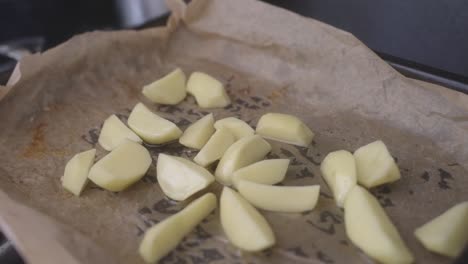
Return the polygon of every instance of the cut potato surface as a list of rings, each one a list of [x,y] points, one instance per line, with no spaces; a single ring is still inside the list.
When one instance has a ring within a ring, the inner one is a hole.
[[[183,239],[187,235],[204,219],[216,208],[216,197],[213,193],[208,193],[195,200],[178,213],[171,216],[147,230],[139,247],[139,253],[147,263],[155,263],[172,251]]]
[[[254,135],[254,129],[249,126],[246,122],[234,117],[229,117],[216,121],[214,125],[216,129],[225,128],[227,128],[231,133],[235,135],[236,139],[237,140],[244,137]]]
[[[355,151],[354,155],[356,164],[357,176],[357,181],[362,185],[369,188],[395,181],[401,178],[400,173],[395,161],[389,152],[386,146],[382,141],[378,140],[361,147]]]
[[[289,159],[271,159],[267,160],[262,160],[242,168],[238,170],[233,173],[232,182],[237,189],[237,182],[241,180],[246,180],[258,183],[271,185],[276,184],[284,180],[290,161]]]
[[[214,181],[213,175],[207,170],[189,160],[179,157],[172,156],[164,154],[159,154],[157,164],[157,179],[164,193],[170,198],[174,200],[181,201],[186,199],[195,193],[205,188]]]
[[[235,142],[235,138],[233,134],[226,129],[223,128],[216,131],[206,144],[194,158],[194,161],[198,164],[202,166],[207,166],[212,163],[221,158],[228,148]]]
[[[146,142],[152,144],[160,144],[168,142],[177,139],[181,136],[182,132],[174,123],[159,116],[152,112],[145,106],[141,103],[138,103],[133,109],[128,119],[128,124],[130,128]]]
[[[275,113],[267,113],[261,117],[257,124],[256,133],[266,138],[299,146],[307,147],[312,141],[314,134],[300,119],[294,116],[285,114]]]
[[[200,72],[195,72],[191,74],[191,75],[187,83],[187,91],[194,96],[197,103],[200,107],[205,108],[219,108],[224,107],[230,104],[230,99],[226,92],[222,83],[207,74]]]
[[[331,152],[324,158],[320,168],[323,176],[328,185],[332,191],[336,203],[339,207],[343,207],[344,201],[348,193],[357,183],[356,168],[354,156],[349,152],[345,150],[341,150],[337,151]]]
[[[436,218],[416,229],[415,235],[422,244],[429,250],[450,257],[456,257],[460,255],[465,247],[468,245],[468,201],[457,204]]]
[[[186,96],[186,77],[183,71],[179,68],[176,69],[162,78],[154,82],[143,87],[142,92],[147,98],[156,103],[170,105],[174,105],[180,103]]]
[[[251,205],[242,197],[239,194],[228,187],[224,187],[220,200],[220,216],[223,229],[230,242],[239,249],[252,252],[259,251],[270,247],[275,244],[275,237],[273,231],[264,217]]]
[[[214,124],[214,119],[213,114],[208,114],[191,125],[187,128],[179,139],[179,143],[187,147],[196,149],[200,149],[204,146],[215,131]]]
[[[397,263],[412,263],[414,260],[411,253],[400,236],[397,230],[375,197],[365,189],[359,186],[355,186],[350,192],[347,197],[344,204],[345,216],[345,224],[346,232],[350,240],[370,257],[382,263],[386,263],[390,264]]]
[[[245,180],[240,180],[237,185],[238,190],[241,195],[254,206],[261,209],[270,211],[292,213],[298,213],[312,210],[316,205],[318,200],[320,189],[320,185],[304,186],[275,186],[256,183]]]
[[[121,143],[126,139],[128,139],[141,144],[142,141],[138,135],[137,135],[131,130],[115,115],[112,115],[104,121],[99,137],[98,142],[105,150],[110,151],[114,149]]]
[[[107,190],[116,192],[123,190],[143,177],[147,171],[152,161],[150,154],[146,148],[139,144],[129,140],[125,140],[116,148],[92,166],[89,173],[88,178],[97,185]]]
[[[61,179],[63,187],[78,197],[84,188],[87,183],[88,179],[88,174],[90,169],[93,164],[95,156],[96,150],[92,149],[87,151],[79,153],[73,156],[67,164],[66,164],[63,177]]]
[[[230,146],[224,154],[219,163],[216,169],[215,174],[217,180],[226,185],[231,185],[232,183],[231,178],[233,173],[237,170],[241,168],[256,162],[264,158],[271,149],[271,145],[261,137],[257,135],[245,137],[236,142]]]

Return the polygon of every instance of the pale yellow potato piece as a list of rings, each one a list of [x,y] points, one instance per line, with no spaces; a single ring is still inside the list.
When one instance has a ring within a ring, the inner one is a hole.
[[[332,191],[336,203],[339,207],[343,207],[344,201],[348,193],[357,183],[356,168],[354,156],[349,151],[343,150],[338,151],[330,152],[323,160],[320,167],[323,177]]]
[[[262,160],[242,168],[234,172],[232,177],[232,181],[236,189],[238,181],[242,180],[246,180],[258,183],[271,185],[276,184],[284,180],[290,161],[289,159],[271,159],[267,160]]]
[[[187,235],[204,219],[215,209],[217,204],[216,197],[213,193],[207,193],[189,204],[182,210],[176,214],[169,217],[155,225],[146,231],[139,247],[139,255],[148,263],[155,263],[172,251],[183,239]]]
[[[207,166],[212,163],[221,158],[228,148],[236,141],[235,137],[227,128],[222,128],[217,130],[211,137],[203,148],[199,152],[194,158],[194,161],[198,164],[202,166]]]
[[[285,114],[275,113],[267,113],[261,117],[257,124],[256,133],[266,138],[299,146],[307,147],[312,141],[314,134],[300,119],[294,116]]]
[[[270,211],[290,213],[298,213],[312,210],[316,205],[318,200],[320,189],[320,185],[302,186],[275,186],[257,183],[245,180],[240,180],[237,184],[238,191],[244,198],[257,208]]]
[[[415,230],[415,235],[422,244],[429,250],[450,257],[456,257],[460,255],[467,244],[468,246],[468,201],[457,204],[442,214]]]
[[[156,103],[170,105],[174,105],[180,103],[186,96],[186,77],[183,71],[179,67],[173,71],[162,78],[154,82],[143,87],[142,92],[147,98]]]
[[[368,188],[396,181],[401,178],[399,170],[393,158],[389,152],[385,144],[382,141],[378,140],[361,147],[354,152],[355,162],[356,162],[357,178],[358,183]]]
[[[77,196],[79,196],[81,192],[84,188],[88,181],[88,174],[91,167],[93,165],[96,151],[95,148],[87,151],[79,153],[73,156],[66,164],[63,177],[61,178],[62,186],[67,190]]]
[[[213,114],[209,114],[198,120],[187,128],[179,139],[179,143],[187,147],[197,149],[201,149],[208,141],[215,131],[214,124],[214,119]]]
[[[145,106],[141,103],[138,103],[133,109],[128,119],[128,124],[130,128],[146,142],[152,144],[160,144],[172,141],[177,139],[181,136],[182,132],[175,124],[170,121],[163,118],[152,112]]]
[[[159,154],[157,162],[157,179],[160,186],[165,195],[174,200],[181,201],[186,199],[195,193],[205,188],[214,181],[213,175],[207,170],[189,160],[179,157],[172,156],[164,154]]]
[[[228,187],[224,187],[220,200],[220,218],[223,229],[228,239],[233,245],[242,250],[251,252],[260,251],[275,245],[275,236],[270,226],[264,217],[248,202],[236,192]]]
[[[226,106],[231,103],[230,99],[226,92],[222,83],[207,74],[200,72],[193,72],[189,78],[187,85],[187,91],[194,96],[196,100],[198,105],[202,108],[221,108]]]
[[[149,151],[141,145],[135,142],[126,139],[110,153],[105,156],[92,166],[89,173],[88,178],[97,185],[107,190],[116,192],[123,190],[143,177],[147,171],[152,161]]]
[[[254,135],[254,129],[252,128],[244,121],[234,117],[226,117],[228,118],[221,119],[215,122],[214,126],[217,130],[223,127],[229,129],[231,133],[235,135],[236,139],[237,140],[243,137]]]
[[[411,253],[400,236],[397,230],[375,197],[365,189],[359,186],[355,186],[350,192],[347,197],[344,204],[345,216],[345,226],[346,232],[350,240],[370,257],[382,263],[386,263],[390,264],[399,263],[403,264],[408,263],[412,263],[414,259]]]
[[[105,150],[110,151],[117,147],[121,143],[126,139],[128,139],[141,144],[142,141],[138,135],[137,135],[130,129],[115,115],[112,115],[104,121],[99,137],[98,142]]]
[[[226,185],[232,185],[231,178],[233,173],[237,170],[241,168],[256,162],[264,158],[271,149],[271,145],[261,137],[257,135],[245,137],[236,142],[230,146],[224,154],[219,163],[216,169],[215,174],[217,180]]]

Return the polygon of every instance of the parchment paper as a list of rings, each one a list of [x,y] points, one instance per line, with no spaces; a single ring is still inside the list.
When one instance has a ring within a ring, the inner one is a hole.
[[[254,126],[263,113],[274,111],[297,115],[316,132],[312,147],[302,148],[271,141],[273,150],[269,157],[287,157],[292,160],[285,185],[321,184],[322,188],[318,206],[311,212],[300,214],[283,214],[263,212],[275,231],[278,244],[270,250],[255,254],[241,253],[228,244],[220,226],[217,211],[199,226],[163,263],[360,263],[371,261],[346,239],[343,222],[343,211],[336,207],[330,192],[319,172],[319,163],[328,152],[339,149],[353,150],[376,139],[383,139],[397,160],[402,174],[401,181],[372,190],[385,208],[419,263],[450,263],[448,259],[429,253],[416,240],[412,234],[414,229],[458,202],[468,200],[468,111],[463,94],[450,95],[439,89],[427,89],[397,73],[350,34],[321,23],[260,2],[248,0],[228,1],[210,1],[196,0],[188,6],[178,1],[169,2],[173,13],[167,27],[136,31],[96,32],[80,35],[49,51],[24,58],[20,63],[18,80],[0,103],[0,225],[28,263],[143,263],[136,251],[145,229],[183,208],[184,204],[172,202],[164,197],[156,181],[154,162],[145,178],[121,193],[110,193],[90,184],[80,197],[74,197],[61,187],[60,180],[65,164],[75,153],[96,147],[99,158],[106,154],[96,143],[103,120],[115,112],[124,122],[134,104],[141,100],[163,116],[177,123],[182,129],[208,112],[197,107],[191,96],[179,105],[170,107],[151,104],[143,98],[140,92],[142,86],[162,76],[178,66],[188,74],[195,70],[207,72],[224,82],[233,102],[232,106],[212,111],[217,119],[236,115]],[[154,160],[160,152],[191,157],[196,153],[176,143],[150,148]],[[221,187],[214,185],[211,189],[217,193]]]

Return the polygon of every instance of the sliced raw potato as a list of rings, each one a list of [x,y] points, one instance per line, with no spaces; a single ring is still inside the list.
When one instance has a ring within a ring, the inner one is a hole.
[[[213,108],[224,107],[230,104],[230,99],[225,90],[223,84],[214,78],[204,73],[200,72],[195,72],[191,74],[191,75],[187,83],[187,91],[194,96],[196,100],[198,105],[203,108]]]
[[[338,151],[330,152],[324,159],[321,164],[320,168],[323,176],[328,185],[332,191],[336,203],[339,207],[343,207],[344,202],[346,197],[348,193],[357,183],[356,168],[354,156],[349,151],[343,150]]]
[[[142,92],[147,98],[156,103],[170,105],[174,105],[180,103],[186,96],[186,77],[183,71],[179,68],[176,69],[162,78],[154,82],[143,87]]]
[[[415,230],[415,235],[422,244],[429,250],[450,257],[456,257],[460,255],[465,247],[468,246],[468,201],[457,204],[442,214]]]
[[[300,119],[294,116],[285,114],[275,113],[267,113],[261,117],[257,124],[256,133],[266,138],[304,147],[308,146],[312,141],[314,134]]]
[[[126,139],[128,139],[141,144],[142,141],[138,135],[137,135],[131,130],[115,115],[112,115],[104,121],[99,137],[98,142],[105,150],[110,151],[117,147],[121,143]]]
[[[196,149],[200,149],[204,146],[215,131],[213,114],[208,114],[191,125],[187,128],[179,139],[180,144],[184,145],[184,146]]]
[[[320,185],[304,186],[276,186],[261,184],[244,180],[240,180],[237,184],[238,191],[244,198],[257,208],[270,211],[292,213],[298,213],[312,210],[316,205],[318,200],[320,189]]]
[[[355,186],[350,192],[347,197],[344,204],[345,216],[345,224],[346,232],[350,240],[370,257],[382,263],[412,263],[414,259],[411,253],[400,236],[397,230],[375,197],[365,189],[359,186]]]
[[[248,202],[241,196],[238,193],[227,187],[224,187],[220,200],[220,216],[223,229],[230,242],[235,246],[242,250],[253,252],[262,250],[270,247],[275,244],[275,237],[273,231],[264,217]]]
[[[264,158],[271,149],[271,145],[261,137],[257,135],[245,137],[236,142],[230,146],[224,154],[219,163],[216,169],[215,174],[216,178],[222,183],[226,185],[232,184],[231,179],[233,173],[237,170],[241,168],[256,162]]]
[[[185,200],[193,194],[205,188],[214,181],[213,175],[207,170],[189,160],[179,157],[172,156],[164,154],[159,154],[157,162],[157,179],[164,193],[171,199],[179,201]]]
[[[143,177],[147,171],[152,161],[150,154],[146,148],[139,144],[129,140],[125,140],[111,152],[105,156],[92,166],[89,173],[88,178],[97,185],[107,190],[116,192],[123,190]]]
[[[133,109],[128,119],[128,124],[130,128],[146,142],[152,144],[160,144],[168,142],[177,139],[181,136],[182,132],[174,123],[159,116],[152,112],[145,106],[141,103],[138,103]]]
[[[374,187],[380,185],[398,180],[401,176],[398,168],[393,158],[389,152],[386,146],[382,141],[378,140],[361,147],[354,152],[355,162],[356,162],[357,178],[358,183],[368,188]]]
[[[276,184],[284,180],[290,161],[289,159],[271,159],[267,160],[262,160],[242,168],[234,172],[232,177],[232,181],[236,189],[238,181],[242,180],[246,180],[258,183],[271,185]]]
[[[139,247],[139,253],[147,263],[155,263],[165,256],[176,247],[183,239],[187,235],[204,219],[216,208],[216,196],[211,193],[207,193],[189,204],[181,211],[160,222],[146,231],[142,241]]]
[[[87,183],[88,179],[88,174],[90,169],[93,164],[95,156],[96,150],[92,149],[87,151],[79,153],[73,156],[68,162],[65,167],[64,174],[61,179],[63,187],[78,197],[84,188]]]
[[[235,137],[227,128],[222,128],[217,130],[210,138],[203,148],[199,152],[195,157],[194,160],[196,163],[202,166],[207,166],[212,163],[221,158],[226,151],[235,141]]]
[[[236,139],[237,140],[243,137],[254,135],[255,130],[251,128],[246,122],[234,117],[229,117],[217,121],[215,122],[214,127],[217,129],[224,128],[222,127],[229,129],[231,133],[235,135]]]

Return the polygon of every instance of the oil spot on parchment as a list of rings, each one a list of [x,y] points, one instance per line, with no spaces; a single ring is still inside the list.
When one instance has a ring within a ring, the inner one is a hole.
[[[97,144],[99,138],[100,130],[99,128],[91,128],[87,133],[87,134],[81,136],[82,139],[91,145],[94,146]]]
[[[451,186],[449,184],[448,180],[453,180],[453,176],[448,172],[445,170],[441,168],[438,169],[439,173],[439,180],[438,185],[440,189],[445,189],[443,190],[450,189],[451,189]]]
[[[306,254],[303,249],[299,246],[297,247],[295,247],[287,249],[287,251],[293,254],[297,257],[305,258],[309,258],[309,255]]]
[[[45,130],[48,124],[44,123],[40,123],[35,127],[33,128],[32,137],[31,136],[31,141],[22,154],[24,157],[29,158],[34,158],[39,156],[45,152],[47,148],[45,141]]]

